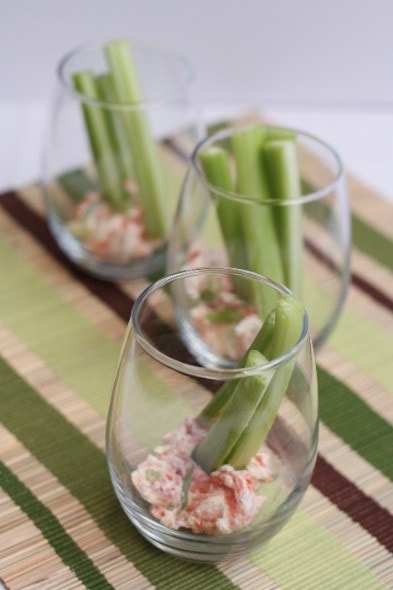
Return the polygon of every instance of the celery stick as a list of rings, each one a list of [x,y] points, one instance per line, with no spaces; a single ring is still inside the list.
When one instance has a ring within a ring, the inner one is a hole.
[[[112,145],[117,158],[122,170],[123,180],[133,180],[135,176],[132,164],[132,156],[125,132],[123,123],[123,119],[117,108],[110,108],[110,105],[105,111],[106,119]],[[97,86],[100,98],[109,105],[116,102],[116,95],[114,91],[112,78],[110,74],[103,74],[96,77]]]
[[[201,427],[207,427],[220,415],[224,406],[232,394],[236,386],[236,380],[231,380],[224,383],[212,398],[210,402],[206,405],[200,414],[198,420]],[[250,349],[260,351],[266,358],[271,359],[271,348],[273,340],[275,321],[275,310],[272,310],[266,319],[250,347]],[[240,368],[245,366],[248,355],[247,351],[238,364]]]
[[[243,202],[241,208],[241,218],[249,263],[250,270],[257,272],[279,282],[283,282],[283,273],[277,237],[271,210],[268,206],[258,204],[258,200],[269,197],[269,189],[267,180],[261,160],[261,149],[264,139],[264,135],[261,127],[256,125],[233,133],[232,141],[237,172],[238,193],[255,199],[255,203]],[[276,305],[276,295],[272,289],[260,287],[256,294],[259,306],[267,313]]]
[[[259,125],[254,125],[234,131],[232,137],[232,144],[236,166],[237,176],[238,192],[246,196],[254,197],[256,201],[269,197],[270,190],[267,177],[261,164],[260,151],[265,139],[265,130]]]
[[[272,358],[272,346],[274,334],[275,326],[275,308],[268,314],[261,328],[255,338],[251,346],[251,348],[258,350],[264,354],[270,361]]]
[[[290,139],[295,140],[296,138],[296,133],[290,129],[283,128],[279,127],[266,127],[265,136],[265,141],[276,140]]]
[[[103,196],[110,204],[115,209],[122,209],[125,201],[125,194],[122,188],[122,179],[115,155],[112,148],[110,135],[102,107],[86,103],[82,104],[83,112],[89,139],[91,149],[102,188]],[[87,70],[86,71],[75,73],[72,78],[75,88],[80,92],[86,96],[95,99],[99,99],[99,94],[95,78],[91,71]]]
[[[297,157],[297,150],[295,141],[291,139],[275,139],[265,142],[263,149],[263,153],[270,176],[273,197],[282,201],[287,201],[288,205],[282,205],[273,208],[276,226],[280,244],[284,274],[284,283],[300,297],[300,291],[302,272],[302,244],[301,221],[301,206],[297,204],[290,204],[291,200],[300,197],[301,193],[300,181]]]
[[[271,428],[278,413],[283,398],[286,394],[296,361],[294,357],[281,366],[266,373],[228,382],[223,385],[209,404],[204,408],[199,417],[200,426],[211,427],[206,437],[195,449],[193,455],[194,460],[207,472],[218,468],[224,464],[230,464],[236,469],[244,469],[252,457],[259,451]],[[301,335],[304,318],[304,306],[291,295],[284,295],[278,302],[276,307],[269,315],[248,351],[239,364],[240,367],[255,367],[266,362],[267,358],[274,359],[286,354],[298,341]],[[265,349],[268,354],[262,354],[261,349]]]
[[[140,107],[124,111],[125,124],[134,159],[134,166],[136,174],[136,180],[139,186],[141,198],[144,205],[145,223],[150,237],[164,238],[167,233],[167,226],[165,190],[165,182],[157,148],[149,126],[149,122],[145,111]],[[105,49],[112,76],[114,88],[118,101],[122,103],[140,105],[143,101],[143,95],[130,46],[127,40],[120,39],[109,43]]]
[[[303,304],[296,298],[291,295],[284,295],[279,301],[275,310],[275,326],[271,346],[271,359],[277,358],[290,350],[298,341],[301,335],[303,327],[305,310]]]
[[[194,460],[208,473],[218,468],[226,462],[226,458],[245,430],[268,385],[274,371],[261,374],[253,375],[238,381],[231,396],[225,405],[219,419],[213,425],[204,439],[195,449],[193,455]],[[245,367],[256,367],[266,362],[265,356],[255,350],[250,350],[245,361]]]
[[[247,428],[243,430],[242,434],[238,439],[231,452],[226,459],[235,469],[244,469],[252,457],[257,453],[267,436],[277,416],[282,400],[285,395],[292,375],[296,360],[292,358],[276,370],[265,393],[248,424]],[[298,301],[291,296],[285,296],[278,302],[275,312],[275,327],[271,349],[272,359],[277,358],[290,350],[297,342],[301,335],[304,316],[304,308]]]
[[[230,266],[234,268],[247,268],[247,263],[245,262],[246,254],[244,247],[244,239],[240,216],[240,207],[238,203],[230,197],[222,196],[219,192],[213,194],[217,207],[217,213],[221,229],[228,255]],[[200,151],[199,158],[204,173],[208,182],[213,186],[228,192],[234,192],[234,183],[231,174],[229,159],[225,150],[217,146],[213,146]]]

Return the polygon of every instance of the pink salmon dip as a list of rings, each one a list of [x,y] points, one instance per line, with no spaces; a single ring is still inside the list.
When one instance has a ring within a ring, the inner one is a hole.
[[[209,275],[197,275],[187,280],[187,292],[190,298],[194,299],[198,303],[191,309],[190,318],[193,325],[205,343],[212,348],[215,352],[237,362],[249,347],[262,326],[262,321],[255,311],[255,306],[251,305],[237,297],[233,290],[232,276],[223,274],[218,277]],[[201,250],[196,249],[190,253],[186,268],[191,269],[201,267],[225,266],[225,259],[221,252],[209,252],[208,256]]]
[[[74,217],[69,226],[73,234],[80,239],[93,255],[103,260],[116,263],[123,264],[135,259],[141,259],[149,256],[161,245],[162,240],[149,238],[146,232],[142,207],[134,205],[122,213],[116,213],[102,200],[100,193],[92,191],[85,195],[74,211]]]
[[[269,456],[265,453],[259,452],[251,459],[246,469],[236,470],[229,465],[224,465],[219,469],[207,474],[194,462],[191,456],[193,449],[204,437],[207,431],[199,427],[196,417],[189,417],[175,429],[162,438],[163,444],[155,448],[131,475],[132,482],[143,499],[150,504],[151,513],[164,525],[172,529],[186,528],[195,533],[214,534],[229,534],[251,524],[255,519],[264,500],[263,496],[259,493],[260,483],[271,481],[271,470],[269,464]]]

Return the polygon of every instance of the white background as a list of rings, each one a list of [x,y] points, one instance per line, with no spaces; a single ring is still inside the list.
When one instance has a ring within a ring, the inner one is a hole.
[[[209,113],[236,107],[260,107],[278,121],[317,133],[336,147],[348,167],[393,200],[393,2],[388,0],[63,0],[0,0],[0,191],[39,178],[49,104],[54,92],[56,66],[62,55],[75,46],[93,40],[104,40],[124,36],[171,45],[187,56],[196,70],[192,91],[194,102]]]

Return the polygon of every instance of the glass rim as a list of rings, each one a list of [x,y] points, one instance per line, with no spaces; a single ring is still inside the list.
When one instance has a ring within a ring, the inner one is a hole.
[[[76,46],[65,53],[58,63],[56,70],[57,76],[62,88],[66,90],[69,95],[72,96],[82,103],[111,110],[126,111],[133,111],[149,107],[157,107],[175,100],[181,97],[186,89],[188,88],[194,79],[194,69],[189,60],[186,56],[172,47],[167,45],[133,39],[126,37],[122,38],[129,40],[132,47],[151,50],[176,60],[183,67],[184,75],[182,81],[175,85],[173,90],[169,93],[160,95],[152,99],[146,99],[133,103],[129,103],[103,100],[89,97],[75,89],[65,71],[67,67],[75,57],[81,54],[101,50],[114,39],[109,39],[105,41],[92,41],[88,43],[84,43]]]
[[[194,148],[190,158],[190,164],[192,169],[209,191],[225,198],[236,200],[243,203],[247,202],[262,205],[289,206],[300,205],[321,199],[332,191],[332,188],[344,179],[344,165],[341,157],[335,148],[317,135],[307,131],[297,128],[257,122],[260,126],[269,129],[276,129],[280,131],[292,133],[299,137],[303,137],[314,142],[324,148],[333,158],[336,163],[337,171],[333,179],[320,189],[304,194],[297,198],[285,199],[270,198],[256,199],[252,197],[243,195],[235,191],[229,191],[221,188],[208,182],[202,173],[201,167],[197,159],[198,155],[204,148],[214,144],[218,141],[224,140],[231,136],[235,131],[242,130],[252,127],[256,123],[246,123],[238,125],[232,125],[215,132],[201,139]]]
[[[279,283],[265,276],[251,271],[229,267],[201,268],[179,271],[161,278],[144,289],[137,298],[132,308],[130,322],[137,340],[146,353],[163,365],[191,377],[196,377],[213,380],[230,380],[250,376],[276,368],[284,364],[296,355],[309,335],[309,319],[306,309],[304,312],[302,330],[297,342],[283,354],[269,361],[260,364],[255,367],[248,367],[219,368],[194,365],[175,359],[160,351],[147,340],[141,330],[137,318],[139,312],[143,304],[153,292],[160,290],[170,283],[186,278],[203,274],[223,274],[240,276],[261,282],[276,290],[281,296],[290,295],[298,300],[291,290]]]

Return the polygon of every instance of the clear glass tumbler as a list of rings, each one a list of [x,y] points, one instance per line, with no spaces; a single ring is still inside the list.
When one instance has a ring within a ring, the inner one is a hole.
[[[168,273],[189,268],[223,266],[245,268],[269,277],[287,286],[303,301],[310,318],[310,330],[315,348],[320,346],[326,339],[336,323],[346,297],[350,275],[350,250],[351,242],[350,209],[342,160],[333,148],[321,139],[303,131],[258,125],[240,124],[217,132],[203,139],[194,150],[180,197],[168,251]],[[254,146],[255,131],[264,137],[262,146]]]
[[[197,121],[190,99],[193,71],[186,58],[171,49],[120,39],[74,49],[62,59],[58,67],[58,85],[45,153],[43,180],[46,207],[49,226],[60,247],[72,261],[89,273],[107,280],[125,280],[162,272],[165,267],[167,238],[185,170],[176,163],[168,144],[178,141],[186,153],[191,153],[197,139]]]
[[[304,495],[312,474],[317,451],[318,429],[318,411],[315,363],[307,316],[302,305],[287,289],[255,273],[225,268],[184,271],[164,278],[154,283],[141,294],[134,305],[116,373],[107,423],[107,457],[111,479],[119,501],[127,516],[144,537],[157,547],[170,554],[196,561],[211,562],[243,555],[257,545],[265,542],[288,521]],[[259,293],[270,296],[272,307],[267,316],[259,309]]]

